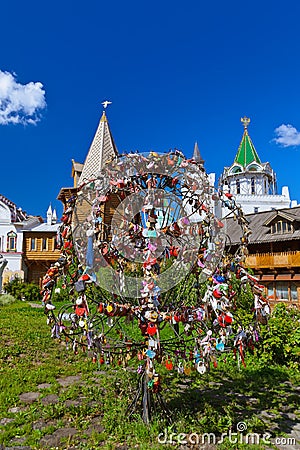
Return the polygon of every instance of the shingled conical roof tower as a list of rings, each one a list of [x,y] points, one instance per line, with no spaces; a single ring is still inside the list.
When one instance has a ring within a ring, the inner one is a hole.
[[[57,198],[65,204],[69,198],[76,194],[81,185],[97,176],[98,172],[103,168],[106,163],[117,157],[118,151],[114,142],[107,119],[105,109],[110,102],[106,101],[102,103],[105,106],[95,134],[86,157],[84,164],[76,162],[72,158],[72,169],[73,187],[62,187]]]
[[[204,165],[204,160],[201,156],[200,151],[198,145],[198,144],[196,141],[195,144],[193,153],[193,157],[194,161],[195,161],[200,164]]]
[[[90,147],[85,161],[83,167],[81,175],[78,184],[79,186],[87,180],[89,180],[97,176],[97,174],[103,167],[106,163],[113,160],[118,155],[118,151],[114,142],[107,119],[105,110],[104,110],[94,137]]]
[[[106,115],[106,107],[112,102],[107,101],[103,102],[104,110],[97,129],[91,144],[82,168],[81,174],[79,176],[80,167],[73,162],[73,170],[75,174],[78,167],[78,180],[77,195],[83,185],[91,180],[96,179],[100,172],[105,169],[105,165],[117,158],[118,152],[112,136]],[[112,218],[114,213],[120,202],[120,198],[116,193],[112,193],[107,201],[100,207],[101,211],[100,215],[102,220],[99,226],[99,232],[103,239],[109,237]],[[81,201],[77,203],[75,208],[76,212],[73,216],[72,224],[73,230],[86,221],[90,213],[90,202],[85,199],[81,199]],[[91,195],[96,195],[94,191]]]

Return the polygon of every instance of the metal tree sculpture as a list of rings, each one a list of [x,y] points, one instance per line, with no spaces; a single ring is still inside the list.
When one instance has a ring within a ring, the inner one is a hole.
[[[268,315],[268,306],[262,295],[263,288],[254,277],[250,276],[242,264],[245,258],[247,242],[250,231],[241,209],[230,194],[215,193],[202,166],[192,159],[188,161],[180,151],[165,154],[149,153],[124,155],[106,166],[104,170],[82,184],[76,196],[67,201],[58,237],[62,250],[61,258],[45,274],[43,289],[45,308],[54,338],[64,335],[76,353],[79,345],[92,351],[94,361],[101,363],[127,365],[130,359],[137,362],[137,371],[140,376],[138,392],[129,408],[130,415],[134,412],[141,398],[143,421],[149,422],[154,400],[169,414],[160,393],[160,376],[158,367],[163,364],[166,369],[189,375],[193,369],[202,375],[211,365],[217,366],[217,356],[231,349],[238,355],[238,360],[244,364],[245,347],[257,340],[256,324],[246,331],[237,323],[232,310],[236,293],[232,290],[231,279],[234,273],[244,283],[250,283],[254,294],[256,315],[262,322]],[[241,244],[234,256],[225,251],[227,235],[224,231],[224,224],[212,213],[215,200],[221,202],[231,210],[241,226]],[[61,275],[71,286],[72,302],[56,312],[51,300],[56,282]]]

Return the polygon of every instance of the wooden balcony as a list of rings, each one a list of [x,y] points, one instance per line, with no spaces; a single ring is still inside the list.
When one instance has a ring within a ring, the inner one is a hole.
[[[268,253],[258,253],[248,256],[246,260],[246,265],[252,268],[258,269],[259,268],[287,268],[300,267],[300,251],[286,251],[288,252]]]
[[[41,237],[35,238],[35,247],[31,248],[32,243],[31,242],[31,237],[26,237],[24,244],[24,250],[23,254],[25,260],[30,261],[56,261],[58,258],[61,251],[55,248],[55,236],[52,237],[47,237],[46,243],[46,247],[43,249],[43,238]]]

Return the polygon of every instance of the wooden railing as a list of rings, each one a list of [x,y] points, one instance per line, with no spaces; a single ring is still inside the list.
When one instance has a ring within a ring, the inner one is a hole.
[[[36,261],[41,260],[51,260],[56,261],[61,251],[55,248],[55,237],[47,237],[47,248],[43,250],[43,238],[35,238],[35,245],[36,245],[35,249],[31,249],[31,237],[25,239],[24,254],[24,258],[28,260]]]
[[[288,252],[268,253],[258,253],[253,255],[249,255],[246,260],[246,264],[250,267],[255,268],[264,268],[287,267],[293,267],[300,266],[300,251],[286,251]]]

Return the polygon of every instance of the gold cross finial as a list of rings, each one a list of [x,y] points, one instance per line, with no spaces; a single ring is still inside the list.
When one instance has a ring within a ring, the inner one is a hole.
[[[241,117],[241,121],[243,125],[245,130],[247,130],[248,126],[250,122],[250,118],[247,118],[245,115],[242,119]]]

